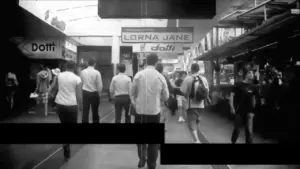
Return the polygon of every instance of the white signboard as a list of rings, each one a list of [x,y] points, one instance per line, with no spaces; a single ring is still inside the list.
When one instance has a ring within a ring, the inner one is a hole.
[[[150,28],[145,27],[147,28],[122,28],[122,43],[193,43],[193,28],[191,27],[185,27],[179,28],[175,27],[159,28]]]
[[[76,53],[77,53],[77,47],[78,46],[74,45],[68,41],[65,41],[65,48],[70,50]]]
[[[31,40],[25,41],[18,46],[21,51],[27,55],[32,57],[41,58],[49,58],[53,59],[58,58],[62,58],[60,40],[50,40],[46,39],[48,40]]]
[[[134,44],[133,47],[133,52],[138,53],[138,52],[142,52],[151,53],[151,52],[156,53],[182,53],[183,51],[183,45],[181,44],[168,44],[160,43],[162,44],[152,43],[149,43],[145,44]]]

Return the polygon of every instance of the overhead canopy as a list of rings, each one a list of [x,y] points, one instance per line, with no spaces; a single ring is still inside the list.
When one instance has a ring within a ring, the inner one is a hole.
[[[264,23],[248,32],[222,45],[211,50],[196,58],[198,60],[210,60],[214,59],[219,58],[223,60],[227,57],[231,56],[235,57],[237,55],[247,51],[249,49],[254,49],[272,42],[276,41],[281,38],[291,35],[295,29],[299,29],[300,15],[291,15],[291,11],[288,11],[265,21]]]
[[[128,27],[132,26],[141,27],[147,26],[148,27],[167,27],[167,19],[102,19],[97,15],[98,7],[98,0],[81,1],[73,0],[51,1],[36,1],[20,0],[20,6],[29,11],[39,18],[43,20],[51,25],[55,26],[60,24],[64,26],[58,26],[56,27],[69,36],[104,36],[121,35],[121,27]]]

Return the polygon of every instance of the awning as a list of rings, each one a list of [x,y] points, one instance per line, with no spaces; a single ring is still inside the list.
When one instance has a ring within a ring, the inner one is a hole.
[[[208,52],[196,58],[196,60],[212,60],[217,58],[224,59],[230,56],[234,56],[246,51],[249,49],[257,48],[259,47],[278,40],[280,38],[286,37],[290,35],[294,29],[299,29],[300,15],[291,15],[291,11],[289,11],[265,21],[263,24],[240,36],[220,46],[215,48]]]

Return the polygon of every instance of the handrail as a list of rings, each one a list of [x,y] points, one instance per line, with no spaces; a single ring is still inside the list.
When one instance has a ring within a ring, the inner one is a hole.
[[[255,10],[256,9],[260,8],[269,3],[275,0],[270,0],[266,1],[261,4],[250,9],[236,17],[239,18],[244,15],[250,12]]]
[[[228,17],[229,17],[238,12],[242,12],[247,10],[237,10],[221,18],[219,21],[221,21],[227,18]]]

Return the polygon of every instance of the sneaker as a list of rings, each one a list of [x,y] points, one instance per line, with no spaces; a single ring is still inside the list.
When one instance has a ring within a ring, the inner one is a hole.
[[[178,122],[185,122],[184,118],[180,116]]]
[[[202,143],[198,140],[193,142],[196,144],[198,144]]]

